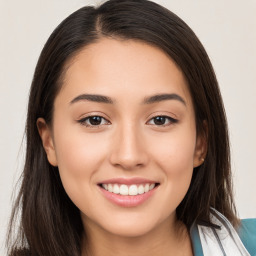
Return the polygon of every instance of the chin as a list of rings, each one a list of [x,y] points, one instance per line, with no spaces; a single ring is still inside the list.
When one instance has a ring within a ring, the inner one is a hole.
[[[109,233],[110,233],[117,236],[130,238],[133,237],[137,237],[145,235],[155,231],[165,219],[164,216],[156,216],[153,214],[149,214],[148,212],[144,213],[139,213],[135,211],[134,212],[130,211],[125,213],[113,215],[111,218],[106,218],[105,217],[104,222],[98,223],[103,229]]]
[[[138,237],[143,236],[147,234],[154,229],[154,226],[152,224],[146,223],[133,223],[129,222],[125,224],[123,223],[117,223],[113,226],[109,227],[106,227],[106,231],[107,231],[113,235],[126,238]]]

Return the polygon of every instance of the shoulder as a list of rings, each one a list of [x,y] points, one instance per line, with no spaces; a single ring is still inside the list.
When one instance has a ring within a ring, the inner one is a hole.
[[[256,219],[245,219],[241,220],[240,226],[236,229],[234,229],[225,217],[218,212],[218,217],[223,217],[222,221],[214,224],[219,225],[219,228],[212,227],[208,225],[207,226],[197,223],[192,226],[190,232],[193,249],[195,256],[203,256],[205,253],[211,255],[211,252],[216,252],[216,250],[220,250],[227,252],[235,250],[243,251],[244,255],[249,255],[256,256]],[[232,239],[236,246],[229,246]],[[215,242],[212,241],[217,238]]]
[[[238,233],[241,240],[248,251],[251,255],[256,255],[256,218],[254,219],[245,219],[241,220],[241,224],[237,230]]]

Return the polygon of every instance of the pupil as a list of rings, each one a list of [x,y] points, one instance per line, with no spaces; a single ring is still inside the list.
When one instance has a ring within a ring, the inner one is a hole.
[[[101,117],[97,116],[93,116],[95,117],[90,117],[90,123],[93,125],[99,125],[101,122]]]
[[[165,122],[166,118],[162,116],[158,116],[160,117],[156,117],[154,120],[155,124],[157,125],[161,125],[165,124]]]

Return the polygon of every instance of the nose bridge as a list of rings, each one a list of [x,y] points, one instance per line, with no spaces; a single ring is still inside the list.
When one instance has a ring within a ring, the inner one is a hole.
[[[113,147],[110,158],[113,165],[117,165],[125,169],[132,169],[136,167],[145,165],[147,161],[147,154],[145,150],[145,144],[143,140],[143,137],[140,130],[138,124],[131,122],[122,122],[118,127],[116,133],[115,131]]]

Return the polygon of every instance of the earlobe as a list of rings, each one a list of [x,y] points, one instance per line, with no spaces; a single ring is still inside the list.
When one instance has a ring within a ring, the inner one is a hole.
[[[53,140],[52,133],[52,132],[49,126],[48,126],[43,118],[38,118],[37,121],[37,126],[39,134],[41,138],[44,149],[47,155],[48,160],[51,165],[55,166],[59,165],[57,163],[56,153]]]

